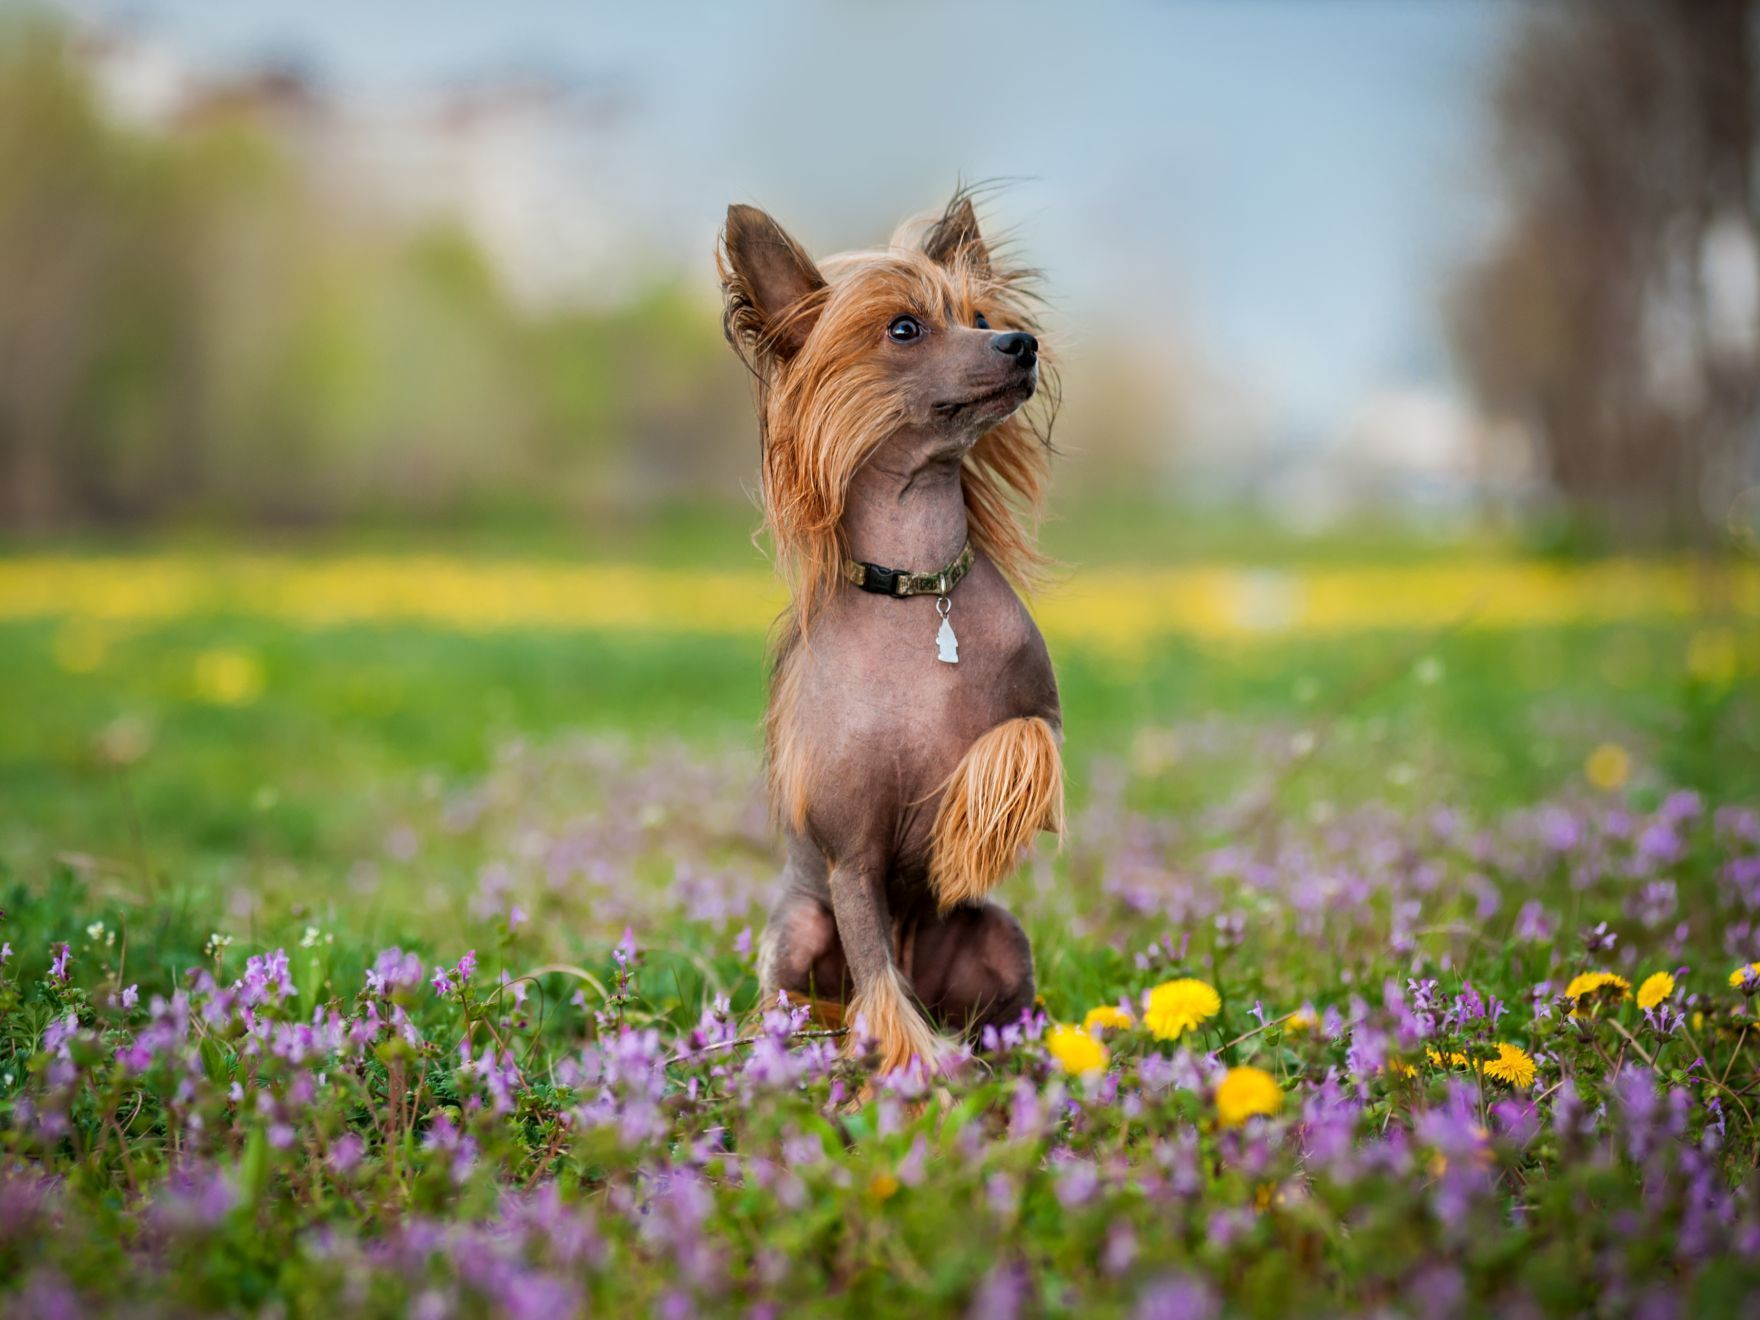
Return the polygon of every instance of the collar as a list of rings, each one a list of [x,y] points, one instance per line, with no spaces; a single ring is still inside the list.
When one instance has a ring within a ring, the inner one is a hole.
[[[846,558],[841,569],[845,579],[862,590],[872,593],[898,597],[921,595],[947,596],[962,579],[974,563],[975,553],[969,538],[956,558],[944,568],[935,573],[915,573]]]

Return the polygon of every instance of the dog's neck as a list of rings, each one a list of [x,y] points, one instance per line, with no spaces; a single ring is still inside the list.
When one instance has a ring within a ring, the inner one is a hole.
[[[956,445],[900,443],[904,436],[885,443],[857,472],[848,490],[842,524],[844,542],[850,555],[857,560],[916,572],[935,572],[956,558],[967,540],[968,529],[961,474],[964,448]]]

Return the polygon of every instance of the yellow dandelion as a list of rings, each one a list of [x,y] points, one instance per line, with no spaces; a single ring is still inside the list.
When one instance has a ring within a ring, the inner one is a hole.
[[[1686,665],[1689,675],[1707,686],[1720,687],[1728,684],[1736,677],[1739,667],[1739,656],[1735,634],[1727,628],[1707,628],[1694,632],[1688,642]]]
[[[1585,761],[1585,775],[1594,787],[1605,792],[1614,792],[1624,787],[1630,777],[1632,766],[1630,754],[1620,745],[1608,741],[1595,746]]]
[[[1077,1075],[1086,1075],[1102,1071],[1107,1065],[1109,1054],[1107,1047],[1081,1028],[1065,1025],[1058,1025],[1051,1028],[1045,1035],[1046,1049],[1065,1072]]]
[[[1230,1068],[1217,1087],[1215,1099],[1219,1121],[1225,1127],[1238,1126],[1254,1115],[1274,1115],[1281,1109],[1284,1095],[1277,1082],[1268,1072],[1253,1066]]]
[[[1082,1029],[1091,1034],[1104,1030],[1123,1030],[1134,1026],[1134,1018],[1128,1013],[1113,1005],[1102,1005],[1090,1009],[1083,1019]]]
[[[1483,1069],[1486,1075],[1520,1089],[1526,1089],[1532,1086],[1537,1072],[1535,1061],[1525,1051],[1512,1044],[1502,1042],[1498,1043],[1498,1057],[1486,1063]]]
[[[1756,962],[1737,967],[1729,976],[1728,983],[1731,988],[1741,988],[1750,973],[1756,978],[1760,978],[1760,962]]]
[[[1665,971],[1659,971],[1646,978],[1637,992],[1637,1003],[1640,1008],[1648,1010],[1669,998],[1673,993],[1676,985],[1673,975]]]
[[[1617,1002],[1626,998],[1630,990],[1630,982],[1619,975],[1604,971],[1582,973],[1573,978],[1566,988],[1565,994],[1567,998],[1579,1002],[1586,998],[1605,997]]]
[[[1153,987],[1146,996],[1144,1023],[1158,1040],[1173,1040],[1196,1028],[1220,1010],[1221,1002],[1216,990],[1205,982],[1192,978],[1180,978]]]
[[[1390,1060],[1386,1066],[1388,1071],[1408,1079],[1417,1076],[1417,1069],[1415,1065],[1399,1060]]]
[[[1469,1062],[1468,1058],[1464,1053],[1457,1051],[1450,1051],[1446,1057],[1433,1048],[1427,1047],[1426,1054],[1429,1061],[1433,1066],[1437,1066],[1466,1067]]]
[[[1317,1017],[1309,1008],[1303,1008],[1293,1012],[1283,1019],[1283,1027],[1286,1032],[1293,1034],[1301,1034],[1312,1030],[1317,1024]]]
[[[235,648],[211,648],[197,655],[194,668],[194,684],[197,696],[213,704],[235,706],[249,704],[259,696],[264,686],[265,677],[262,662],[253,652]]]
[[[900,1181],[890,1172],[881,1171],[873,1176],[868,1185],[868,1192],[871,1198],[880,1202],[888,1200],[900,1190]]]

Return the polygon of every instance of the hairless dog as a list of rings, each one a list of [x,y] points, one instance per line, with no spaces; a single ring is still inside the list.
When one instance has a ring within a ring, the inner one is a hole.
[[[948,1044],[929,1020],[973,1037],[985,1024],[1015,1021],[1034,1001],[1032,952],[1019,921],[988,897],[1041,829],[1062,834],[1061,708],[1046,645],[1014,587],[1029,585],[1043,565],[1032,536],[1046,481],[1055,392],[1034,321],[1029,272],[1003,266],[982,238],[968,193],[961,192],[917,240],[814,262],[765,212],[731,206],[718,253],[728,338],[753,372],[760,425],[765,523],[792,594],[774,645],[766,734],[771,799],[786,836],[787,864],[761,947],[761,993],[810,998],[827,1018],[852,1022],[877,1043],[881,1069],[938,1065]]]

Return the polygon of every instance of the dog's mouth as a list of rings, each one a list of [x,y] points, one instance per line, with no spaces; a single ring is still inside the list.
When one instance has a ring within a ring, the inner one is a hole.
[[[1000,416],[1012,412],[1032,396],[1036,388],[1034,375],[1010,382],[983,393],[960,400],[945,401],[935,404],[936,414],[946,420],[993,412]]]

